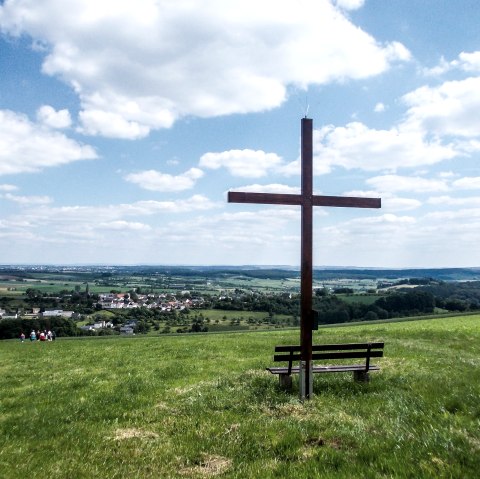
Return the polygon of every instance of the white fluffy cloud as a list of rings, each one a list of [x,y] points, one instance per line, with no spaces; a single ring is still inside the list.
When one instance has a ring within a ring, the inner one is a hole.
[[[99,228],[108,230],[119,231],[127,231],[140,232],[151,231],[151,226],[140,222],[130,222],[122,220],[116,220],[118,221],[103,222],[97,225]]]
[[[248,149],[243,150],[232,150],[216,153],[212,152],[202,155],[199,166],[204,168],[213,169],[225,168],[234,176],[250,178],[257,178],[266,176],[269,171],[279,168],[283,163],[281,157],[274,153],[267,153],[260,150],[256,151]]]
[[[460,64],[462,69],[469,72],[480,72],[480,51],[472,52],[471,53],[463,52],[459,55]]]
[[[419,208],[422,204],[419,200],[412,198],[405,198],[392,196],[388,196],[384,197],[382,194],[382,208],[383,210],[399,212],[400,211],[410,211]]]
[[[365,2],[365,0],[335,0],[335,2],[338,6],[347,10],[354,10],[359,8],[363,6]]]
[[[318,131],[315,137],[317,161],[323,171],[328,171],[332,165],[342,166],[349,169],[356,168],[367,170],[395,170],[401,167],[415,167],[421,165],[430,165],[448,159],[454,158],[460,154],[451,144],[443,145],[439,139],[426,140],[423,131],[406,130],[394,127],[388,130],[380,130],[372,129],[359,122],[352,122],[343,127],[326,126]],[[320,169],[316,168],[317,174]]]
[[[27,117],[8,110],[0,110],[0,156],[0,175],[27,172],[35,172],[47,167],[57,166],[80,160],[94,159],[98,156],[91,146],[81,144],[60,133],[38,124],[31,122]]]
[[[82,132],[112,137],[133,138],[143,137],[152,129],[170,127],[176,119],[191,115],[202,117],[261,111],[279,106],[286,98],[287,86],[292,85],[303,88],[311,84],[322,84],[337,80],[366,78],[386,71],[393,62],[409,60],[410,54],[404,46],[397,42],[382,44],[356,26],[342,13],[342,9],[360,8],[363,0],[305,0],[301,6],[289,0],[247,0],[232,3],[221,0],[178,1],[164,0],[102,0],[70,0],[67,5],[57,0],[11,0],[0,5],[0,29],[12,35],[28,34],[37,42],[41,42],[48,53],[43,64],[44,73],[58,77],[72,86],[80,98],[82,106],[80,117]]]
[[[23,206],[36,205],[43,205],[51,203],[53,201],[51,197],[47,196],[24,196],[14,195],[10,193],[7,193],[2,197],[8,200],[14,202]]]
[[[99,222],[115,221],[130,217],[148,216],[165,213],[180,213],[192,211],[204,211],[214,208],[216,205],[203,195],[194,195],[188,199],[173,201],[162,201],[148,200],[125,204],[102,206],[69,206],[53,208],[49,207],[37,208],[33,214],[32,220],[42,221],[47,220],[57,222],[81,223],[90,224],[92,216]]]
[[[211,210],[220,206],[202,195],[194,195],[188,198],[176,201],[140,201],[128,203],[82,206],[67,206],[53,207],[47,204],[25,205],[19,210],[9,216],[0,219],[0,241],[6,254],[5,261],[21,261],[22,256],[29,263],[38,263],[38,258],[47,263],[58,262],[58,253],[63,254],[66,262],[73,261],[78,262],[79,257],[88,258],[86,262],[107,263],[135,263],[176,262],[195,261],[195,256],[191,254],[196,239],[193,234],[182,226],[184,220],[193,212],[194,217]],[[75,256],[72,260],[72,246],[75,250]],[[175,230],[178,237],[172,239]]]
[[[70,127],[72,122],[70,114],[68,110],[64,109],[57,111],[52,107],[48,105],[43,105],[38,109],[37,113],[37,117],[38,121],[52,128],[57,128],[61,129]]]
[[[480,188],[480,177],[464,177],[453,182],[453,186],[454,188],[463,189],[470,189],[479,190]]]
[[[413,131],[423,131],[438,135],[452,135],[469,138],[479,136],[480,126],[480,117],[477,113],[480,109],[480,77],[471,77],[463,80],[449,81],[437,87],[425,86],[407,94],[402,98],[409,108],[407,115],[407,119],[403,124],[403,128]]]
[[[419,177],[395,175],[382,175],[366,180],[366,183],[380,191],[394,192],[407,191],[419,193],[432,192],[447,191],[449,187],[446,181],[441,179],[428,179]]]
[[[453,70],[462,70],[466,72],[480,72],[480,51],[473,52],[463,52],[459,54],[458,59],[449,62],[443,56],[440,60],[439,64],[431,68],[423,69],[423,74],[431,76],[439,76]]]
[[[350,191],[345,193],[344,196],[367,197],[381,197],[381,207],[383,212],[396,212],[413,210],[419,208],[422,204],[422,202],[413,198],[398,197],[392,192],[385,188],[382,181],[379,181],[376,186],[380,189],[372,191]]]
[[[407,108],[406,113],[398,123],[388,129],[373,129],[358,121],[339,127],[328,125],[315,132],[314,142],[317,174],[331,171],[332,166],[341,166],[348,169],[357,168],[368,170],[386,170],[395,171],[399,168],[426,166],[460,157],[470,156],[480,151],[480,76],[470,76],[467,78],[444,82],[435,86],[426,85],[409,92],[400,99]],[[464,72],[480,72],[480,51],[469,53],[461,53],[456,61],[448,62],[443,59],[437,67],[428,72],[439,74],[455,68]],[[386,110],[384,103],[377,103],[373,111],[381,112]],[[289,165],[293,172],[293,166],[298,167],[298,163]]]
[[[0,191],[15,191],[19,188],[17,186],[8,184],[0,184]]]
[[[284,235],[288,232],[287,226],[292,223],[299,222],[300,216],[298,209],[291,208],[274,207],[276,208],[265,208],[248,211],[223,213],[206,216],[199,216],[181,224],[170,224],[165,232],[167,234],[174,234],[183,241],[189,241],[182,232],[187,230],[191,238],[196,242],[215,244],[222,249],[231,249],[253,244],[267,248],[277,248],[280,244],[284,247],[287,240]],[[299,242],[298,235],[293,242],[290,236],[287,241],[294,244]]]
[[[150,200],[131,203],[93,206],[66,206],[54,207],[47,205],[48,201],[24,203],[25,209],[11,217],[3,221],[4,234],[18,234],[25,238],[34,236],[41,242],[47,238],[54,237],[60,239],[66,237],[83,241],[95,241],[107,230],[113,230],[125,233],[149,232],[153,230],[157,215],[163,215],[187,213],[194,211],[199,212],[213,209],[219,206],[202,195],[194,195],[190,198],[174,201],[158,201]],[[149,222],[141,220],[149,217]]]
[[[458,198],[444,195],[446,196],[435,196],[428,199],[428,204],[435,205],[439,205],[448,207],[451,206],[456,207],[461,206],[466,207],[470,206],[471,207],[480,207],[480,196],[472,197],[462,197]]]
[[[114,102],[110,104],[113,111],[106,111],[98,107],[90,102],[86,110],[80,112],[79,115],[81,126],[78,131],[88,135],[102,135],[111,138],[140,139],[148,135],[150,131],[149,127],[138,122],[127,118],[118,111],[115,107],[120,102]]]
[[[203,176],[202,170],[196,168],[192,168],[182,174],[175,176],[154,170],[149,170],[136,173],[132,173],[125,176],[125,179],[130,182],[136,184],[145,189],[153,191],[172,192],[182,191],[193,188],[195,185],[197,180]]]

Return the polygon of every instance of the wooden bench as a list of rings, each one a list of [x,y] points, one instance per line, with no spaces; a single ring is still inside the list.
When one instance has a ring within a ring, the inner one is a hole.
[[[374,358],[383,357],[384,342],[373,342],[366,343],[312,345],[313,373],[353,372],[355,381],[369,382],[369,372],[379,370],[379,366],[370,364],[370,358]],[[288,366],[280,367],[270,367],[266,369],[273,374],[278,374],[281,387],[286,388],[291,388],[292,384],[292,374],[297,374],[301,371],[299,366],[292,363],[300,361],[300,351],[301,349],[299,345],[280,345],[275,347],[274,362],[288,362]],[[342,360],[344,359],[365,359],[365,363],[361,364],[351,364],[345,365],[341,364],[321,365],[315,364],[315,361],[324,360]]]

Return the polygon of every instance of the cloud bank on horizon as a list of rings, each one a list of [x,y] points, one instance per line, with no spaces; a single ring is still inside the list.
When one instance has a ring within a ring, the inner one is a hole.
[[[0,262],[42,263],[298,264],[298,211],[287,207],[273,208],[225,205],[225,190],[297,192],[299,180],[298,132],[287,138],[285,118],[297,122],[307,108],[301,106],[304,97],[315,115],[314,167],[321,193],[382,196],[384,208],[379,212],[317,211],[315,260],[317,264],[397,267],[418,266],[480,266],[476,245],[480,237],[480,178],[477,165],[480,145],[480,56],[475,9],[465,12],[467,1],[432,12],[428,4],[407,8],[396,0],[381,8],[376,0],[275,0],[232,2],[209,0],[70,1],[67,9],[59,0],[5,0],[0,4],[1,66],[4,76],[0,83],[0,241],[4,246]],[[318,113],[318,105],[328,104],[338,111]],[[450,29],[447,21],[463,21],[462,28]]]

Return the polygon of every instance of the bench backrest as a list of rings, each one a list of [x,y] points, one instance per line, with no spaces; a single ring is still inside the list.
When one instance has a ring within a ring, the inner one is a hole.
[[[368,370],[370,357],[383,357],[384,342],[373,342],[371,343],[356,343],[336,344],[312,345],[312,360],[326,360],[358,358],[366,359],[366,370]],[[299,361],[301,358],[300,353],[301,349],[301,345],[281,345],[275,347],[274,362],[289,362],[289,373],[290,373],[293,361]]]

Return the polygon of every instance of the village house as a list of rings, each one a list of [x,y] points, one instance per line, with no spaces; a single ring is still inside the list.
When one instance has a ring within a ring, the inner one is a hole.
[[[44,318],[49,317],[57,317],[70,318],[74,315],[74,311],[53,310],[47,310],[42,313],[38,315]]]
[[[96,321],[95,323],[82,326],[79,328],[85,331],[94,331],[107,328],[113,328],[113,323],[109,321],[102,320],[100,321]]]
[[[131,335],[135,334],[134,333],[134,329],[132,327],[126,326],[122,326],[120,329],[120,334]]]
[[[18,319],[18,314],[17,312],[13,313],[6,312],[5,310],[0,310],[0,319],[4,320],[9,319]]]

